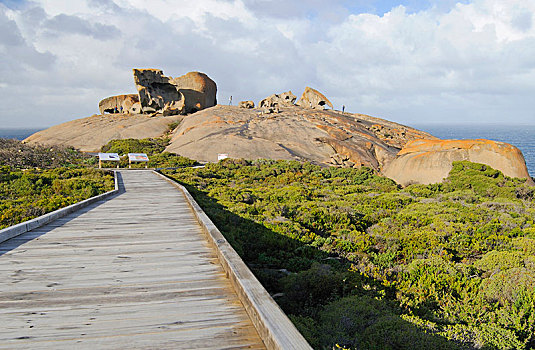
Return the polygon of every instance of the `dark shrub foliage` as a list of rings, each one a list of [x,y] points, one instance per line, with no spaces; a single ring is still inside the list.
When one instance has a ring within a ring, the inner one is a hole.
[[[401,190],[391,180],[377,176],[371,169],[322,168],[311,164],[292,161],[259,160],[253,161],[228,159],[204,168],[169,171],[165,172],[186,185],[208,214],[313,346],[319,349],[347,348],[360,349],[445,349],[453,348],[526,349],[535,347],[535,222],[534,190],[521,179],[512,179],[485,165],[457,161],[444,184],[413,185]]]

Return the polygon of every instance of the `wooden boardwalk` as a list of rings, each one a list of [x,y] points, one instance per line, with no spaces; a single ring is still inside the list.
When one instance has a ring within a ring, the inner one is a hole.
[[[209,246],[182,193],[156,174],[149,171],[122,171],[121,175],[124,185],[122,193],[110,199],[96,203],[47,225],[29,232],[0,244],[0,348],[5,349],[204,349],[258,349],[264,346],[217,259],[213,249]]]

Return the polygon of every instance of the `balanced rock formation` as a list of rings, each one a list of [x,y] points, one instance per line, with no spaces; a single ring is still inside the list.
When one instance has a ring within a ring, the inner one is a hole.
[[[170,78],[170,83],[174,85],[179,92],[181,93],[185,100],[186,113],[191,113],[210,107],[215,106],[217,103],[216,95],[217,95],[217,84],[205,74],[198,72],[190,72],[182,76],[175,78]]]
[[[186,117],[174,132],[170,144],[166,150],[201,161],[217,161],[219,153],[226,153],[233,158],[257,159],[262,158],[310,161],[316,164],[349,167],[368,166],[378,170],[394,158],[407,141],[422,138],[433,138],[433,136],[415,129],[381,119],[359,114],[344,114],[333,111],[304,108],[292,105],[291,107],[277,107],[280,113],[258,115],[256,111],[232,106],[223,106],[219,105],[196,113]]]
[[[125,113],[136,114],[141,113],[141,106],[139,102],[139,96],[136,94],[129,94],[125,95],[112,96],[104,99],[99,102],[99,109],[101,114],[110,113],[110,114],[121,113]]]
[[[138,91],[140,101],[143,113],[163,112],[164,109],[178,109],[177,114],[184,112],[184,97],[173,84],[170,83],[170,78],[163,75],[163,71],[158,69],[134,69],[133,71],[135,84]]]
[[[174,116],[153,118],[147,115],[135,114],[131,115],[123,114],[112,114],[110,115],[96,115],[86,118],[69,121],[38,132],[25,139],[24,142],[31,144],[54,145],[58,144],[60,145],[71,146],[85,152],[98,152],[103,145],[107,144],[110,140],[117,139],[136,138],[136,139],[160,137],[164,135],[169,130],[169,126],[174,123],[180,122],[183,116]]]
[[[305,108],[320,109],[324,109],[326,105],[333,109],[333,105],[323,94],[316,90],[310,87],[306,87],[304,92],[299,100],[296,104],[300,106]]]
[[[156,69],[134,69],[134,80],[137,88],[143,113],[161,113],[168,115],[182,114],[195,112],[216,105],[217,84],[204,73],[194,72],[190,72],[183,76],[175,78],[164,76],[162,70]]]
[[[475,140],[415,140],[407,143],[394,160],[383,169],[383,174],[404,186],[415,183],[426,184],[442,182],[448,175],[452,168],[452,162],[465,160],[477,163],[482,163],[500,171],[505,175],[511,177],[526,178],[529,184],[534,184],[528,172],[523,155],[519,149],[507,143],[479,139]]]
[[[101,114],[109,113],[114,114],[121,113],[138,114],[150,114],[159,113],[165,116],[190,113],[216,105],[216,100],[217,88],[216,83],[203,73],[197,72],[191,72],[176,78],[168,77],[164,75],[162,70],[156,69],[133,69],[134,80],[138,94],[121,95],[109,97],[102,100],[99,104],[99,109]]]
[[[279,94],[274,94],[260,101],[259,106],[261,108],[267,108],[274,107],[272,108],[281,107],[285,107],[294,106],[297,97],[290,91]]]

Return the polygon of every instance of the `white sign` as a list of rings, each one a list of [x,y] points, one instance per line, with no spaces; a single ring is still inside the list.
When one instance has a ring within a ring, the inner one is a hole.
[[[229,155],[227,154],[218,154],[218,161],[229,158]]]
[[[149,160],[147,154],[141,153],[128,153],[129,161],[132,162],[148,162]]]
[[[99,153],[98,156],[100,161],[120,161],[120,158],[118,154],[116,153]]]

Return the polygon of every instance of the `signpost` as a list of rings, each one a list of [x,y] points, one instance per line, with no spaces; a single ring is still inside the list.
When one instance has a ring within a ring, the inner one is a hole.
[[[129,169],[131,166],[132,162],[148,162],[149,160],[147,154],[143,153],[128,153],[129,161]],[[147,168],[147,165],[144,167]]]
[[[115,161],[119,162],[120,160],[120,158],[118,154],[116,153],[98,153],[99,161],[99,169],[102,168],[102,161]],[[120,165],[117,165],[117,169],[119,166]]]

